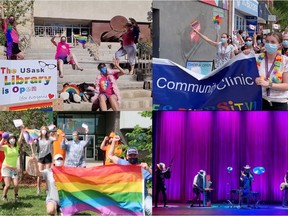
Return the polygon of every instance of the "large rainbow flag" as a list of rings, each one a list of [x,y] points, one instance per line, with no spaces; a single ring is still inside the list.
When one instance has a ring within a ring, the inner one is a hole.
[[[87,210],[95,212],[102,215],[144,215],[144,182],[140,166],[130,165],[111,165],[109,166],[100,166],[89,168],[57,167],[54,166],[52,169],[59,195],[62,213],[65,215],[71,215]]]

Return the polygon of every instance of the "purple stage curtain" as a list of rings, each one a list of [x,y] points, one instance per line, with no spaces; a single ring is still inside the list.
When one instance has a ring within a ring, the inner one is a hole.
[[[264,167],[267,171],[263,174],[259,175],[254,174],[254,181],[252,185],[252,190],[256,192],[260,192],[260,199],[268,202],[281,201],[282,197],[282,193],[279,188],[288,169],[288,112],[215,112],[161,111],[153,112],[153,131],[154,141],[153,145],[154,151],[153,157],[154,164],[163,162],[168,166],[173,156],[174,156],[171,179],[166,180],[167,192],[168,200],[185,202],[192,199],[194,195],[192,191],[193,179],[200,169],[206,170],[207,174],[211,175],[212,186],[215,190],[212,193],[212,202],[229,199],[230,189],[238,189],[240,186],[240,177],[241,171],[246,164],[250,165],[252,168],[260,166]],[[227,170],[228,165],[234,168],[230,175]]]

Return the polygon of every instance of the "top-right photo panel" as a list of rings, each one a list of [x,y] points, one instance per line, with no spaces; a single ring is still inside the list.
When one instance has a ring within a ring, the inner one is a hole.
[[[204,0],[182,1],[165,1],[153,0],[153,110],[213,110],[236,111],[269,110],[287,110],[288,92],[288,1],[265,0],[261,1],[253,0]]]

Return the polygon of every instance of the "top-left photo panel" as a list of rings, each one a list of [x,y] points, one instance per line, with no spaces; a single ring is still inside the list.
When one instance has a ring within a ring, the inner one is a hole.
[[[117,1],[113,0],[75,1],[61,0],[56,1],[40,0],[1,0],[0,9],[2,28],[0,35],[0,111],[40,110],[45,111],[152,111],[152,0]]]

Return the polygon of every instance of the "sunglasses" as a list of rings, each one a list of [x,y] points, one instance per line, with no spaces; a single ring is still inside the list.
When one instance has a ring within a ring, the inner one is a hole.
[[[62,160],[63,162],[63,158],[58,158],[55,160]]]

